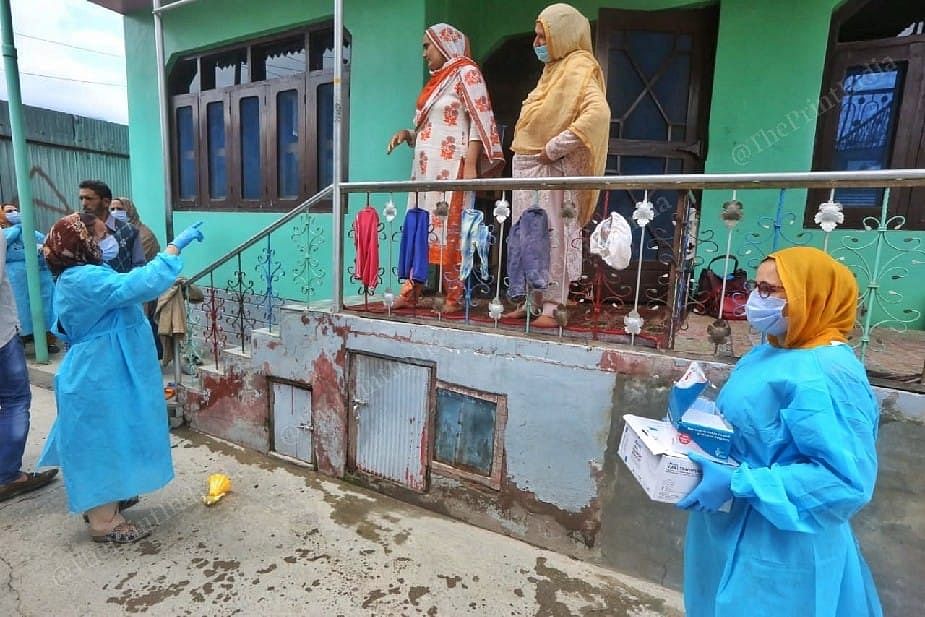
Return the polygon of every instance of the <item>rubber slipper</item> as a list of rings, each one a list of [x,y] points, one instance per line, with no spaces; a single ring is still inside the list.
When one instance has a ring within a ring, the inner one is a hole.
[[[58,473],[58,469],[55,468],[41,472],[26,473],[27,479],[23,481],[13,481],[0,486],[0,501],[4,501],[23,494],[39,489],[50,483]]]
[[[150,535],[150,530],[143,530],[137,527],[134,523],[128,522],[123,522],[114,527],[111,531],[105,534],[98,534],[100,535],[91,534],[91,539],[95,542],[100,543],[129,544],[133,543]]]
[[[120,500],[118,503],[118,513],[126,510],[139,503],[140,499],[138,496],[136,496],[126,500]],[[83,518],[85,523],[89,524],[89,520],[88,516],[84,513]]]

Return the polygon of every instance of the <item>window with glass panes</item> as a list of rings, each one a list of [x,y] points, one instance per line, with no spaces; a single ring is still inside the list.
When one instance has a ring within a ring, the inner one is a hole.
[[[925,3],[900,0],[849,0],[833,16],[828,49],[826,74],[819,103],[814,169],[822,171],[856,171],[924,167],[925,163]],[[888,217],[902,217],[905,229],[925,229],[925,189],[894,189],[887,193],[881,188],[840,188],[834,192],[834,200],[843,205],[844,228],[860,228],[880,217],[884,199]],[[814,216],[820,203],[829,198],[829,190],[811,190],[808,195],[804,226],[814,227]]]
[[[169,77],[174,208],[180,210],[210,210],[233,209],[272,211],[289,210],[331,183],[333,176],[333,123],[334,33],[330,24],[183,58],[172,67]],[[344,47],[345,68],[349,68],[350,46],[345,32]],[[344,72],[345,102],[349,80]]]

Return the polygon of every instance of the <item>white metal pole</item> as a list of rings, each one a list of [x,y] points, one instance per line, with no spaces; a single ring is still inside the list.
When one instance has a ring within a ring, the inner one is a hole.
[[[340,186],[342,175],[342,145],[343,124],[342,111],[343,38],[343,0],[334,0],[334,72],[333,95],[334,102],[333,134],[332,224],[332,267],[333,279],[332,283],[333,311],[340,312],[343,307],[343,207]]]
[[[166,67],[163,26],[161,14],[161,0],[153,0],[153,10],[155,37],[155,51],[157,67],[156,80],[158,98],[163,172],[163,190],[166,242],[173,238],[172,198],[172,170],[169,131],[169,117],[165,75]]]

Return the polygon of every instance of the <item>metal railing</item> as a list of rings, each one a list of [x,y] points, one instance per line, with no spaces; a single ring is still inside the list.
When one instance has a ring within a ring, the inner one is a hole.
[[[873,329],[889,327],[901,331],[920,321],[923,307],[897,307],[903,297],[886,283],[908,277],[909,269],[925,263],[921,236],[903,229],[905,219],[888,214],[889,190],[925,187],[925,169],[903,169],[858,172],[809,172],[746,174],[693,174],[515,179],[508,178],[444,181],[343,182],[340,216],[347,214],[349,195],[366,194],[368,203],[388,196],[388,232],[380,234],[390,258],[397,247],[396,234],[391,229],[396,213],[393,196],[402,193],[465,191],[523,191],[599,189],[605,197],[611,191],[634,192],[636,203],[631,218],[638,243],[634,243],[634,251],[648,250],[667,268],[659,288],[640,289],[642,258],[635,252],[635,272],[618,279],[600,267],[599,260],[585,258],[582,283],[588,291],[574,303],[575,289],[568,290],[569,304],[582,309],[590,325],[569,321],[573,308],[556,315],[559,336],[578,333],[597,338],[648,344],[672,349],[676,333],[685,328],[689,311],[697,308],[697,298],[691,298],[694,271],[713,255],[734,255],[733,238],[743,230],[742,217],[755,216],[756,209],[737,198],[757,189],[778,189],[777,206],[762,207],[757,213],[757,227],[739,239],[738,251],[753,269],[768,252],[791,245],[816,244],[853,268],[861,288],[857,346],[862,359],[868,354]],[[865,219],[865,230],[840,230],[845,211],[834,199],[835,188],[886,188],[879,214]],[[501,290],[502,272],[499,262],[490,281],[475,281],[475,286],[496,294],[481,298],[489,316],[469,312],[477,304],[470,292],[473,277],[456,283],[466,285],[464,322],[503,327]],[[791,189],[829,189],[829,199],[820,204],[816,215],[817,231],[803,228],[803,214],[786,210],[786,192]],[[714,228],[702,233],[695,193],[704,190],[731,190]],[[723,349],[732,356],[733,327],[720,311],[708,326],[707,336],[716,354]],[[676,196],[678,212],[671,229],[658,229],[653,222],[659,208],[649,197],[667,193]],[[502,198],[490,235],[500,243],[510,222],[510,205]],[[391,315],[393,268],[383,271],[384,298],[384,313]],[[667,323],[647,324],[645,314],[654,315],[659,307],[667,316]],[[335,255],[342,255],[347,237],[333,238]],[[600,327],[595,326],[609,310],[618,317]],[[607,212],[606,197],[596,218],[597,223]],[[334,297],[335,310],[343,309],[343,297]],[[732,273],[724,260],[723,284]],[[438,290],[449,274],[440,270]],[[428,312],[412,310],[409,316],[424,317]],[[436,302],[438,320],[447,317],[438,312],[443,300]],[[735,299],[740,309],[745,303],[744,295]],[[896,243],[895,234],[910,235]],[[832,234],[838,237],[837,245],[830,246]],[[355,308],[370,310],[368,301]],[[522,328],[530,333],[530,317]],[[646,339],[656,325],[660,331]],[[360,294],[371,291],[361,287]]]
[[[358,289],[367,301],[349,308],[390,317],[391,285],[398,275],[392,264],[402,226],[393,202],[397,194],[431,191],[500,191],[503,198],[486,215],[492,241],[501,244],[512,222],[505,198],[512,190],[597,189],[604,191],[595,222],[608,212],[607,197],[614,191],[633,196],[626,213],[634,234],[634,261],[628,270],[616,273],[584,248],[583,278],[565,293],[556,331],[544,330],[562,337],[643,344],[685,353],[690,350],[674,345],[680,334],[689,345],[696,320],[707,320],[705,331],[697,335],[712,353],[734,355],[734,340],[739,352],[755,340],[742,323],[729,322],[722,313],[692,317],[703,308],[693,296],[694,273],[715,255],[737,255],[751,269],[769,252],[791,245],[810,244],[825,249],[854,269],[861,288],[857,347],[863,359],[876,344],[875,331],[906,329],[920,321],[923,306],[903,306],[903,295],[889,286],[908,277],[909,269],[925,263],[924,234],[903,230],[904,219],[888,215],[889,189],[925,187],[925,170],[887,170],[860,172],[810,172],[754,174],[701,174],[412,182],[406,181],[341,183],[341,199],[333,204],[334,217],[342,221],[350,210],[351,196],[366,194],[366,204],[388,200],[378,234],[391,263],[379,271],[382,287]],[[341,224],[343,235],[325,231],[320,223],[327,215],[309,215],[309,208],[332,195],[328,187],[189,278],[207,286],[206,301],[191,322],[200,342],[206,342],[216,359],[227,343],[244,343],[257,322],[273,328],[274,312],[285,299],[308,303],[314,299],[326,276],[357,279],[350,267],[340,267],[353,227]],[[499,245],[489,281],[474,273],[465,281],[464,314],[452,318],[437,311],[437,320],[512,330],[519,329],[501,319],[503,283],[510,283],[503,276]],[[886,188],[879,216],[865,220],[866,230],[839,230],[845,212],[833,199],[835,188]],[[803,193],[788,212],[788,189],[829,188],[829,199],[818,206],[816,230],[803,228]],[[712,226],[700,218],[699,191],[731,190]],[[269,236],[296,222],[286,247],[291,253],[279,258]],[[643,251],[647,260],[661,265],[663,272],[647,284],[642,278]],[[262,251],[251,266],[259,282],[251,281],[241,255],[254,246]],[[332,285],[334,311],[344,310],[343,286]],[[757,189],[778,189],[776,202],[756,207],[751,200],[768,201],[767,193],[751,193]],[[224,285],[215,285],[219,269],[233,270]],[[677,213],[669,226],[656,216],[669,210]],[[425,318],[431,313],[412,310],[398,315]],[[733,274],[723,259],[722,281]],[[192,333],[185,352],[196,355]],[[521,327],[531,334],[530,317]],[[440,271],[439,280],[454,273]],[[735,298],[740,308],[744,297]]]

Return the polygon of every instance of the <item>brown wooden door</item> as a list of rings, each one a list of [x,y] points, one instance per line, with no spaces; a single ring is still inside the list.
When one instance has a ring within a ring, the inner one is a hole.
[[[702,172],[706,153],[707,121],[711,91],[716,35],[717,11],[714,6],[702,9],[651,11],[630,11],[601,8],[597,25],[596,54],[604,72],[611,115],[611,122],[606,175],[628,175]],[[668,274],[672,263],[679,209],[679,204],[686,203],[686,196],[678,191],[654,191],[648,197],[655,207],[656,217],[648,226],[643,251],[643,298],[665,302],[668,297]],[[635,273],[640,247],[640,228],[630,220],[636,202],[643,200],[643,191],[618,190],[602,195],[596,219],[614,210],[630,221],[634,236],[633,260],[627,272]]]

